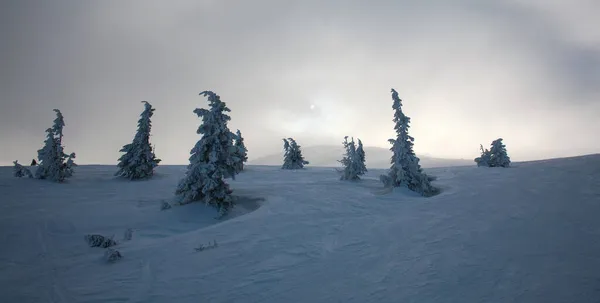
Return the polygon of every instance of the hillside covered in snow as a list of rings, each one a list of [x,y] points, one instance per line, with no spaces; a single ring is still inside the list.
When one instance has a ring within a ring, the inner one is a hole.
[[[11,167],[0,167],[0,241],[0,302],[377,302],[597,302],[600,297],[600,155],[596,155],[513,164],[511,168],[487,168],[474,166],[427,169],[427,173],[438,177],[433,183],[442,189],[441,194],[427,199],[407,190],[384,191],[377,177],[385,171],[373,169],[359,182],[340,181],[335,169],[314,167],[308,147],[304,152],[311,164],[307,169],[294,171],[282,170],[277,166],[249,166],[230,183],[238,204],[224,220],[215,220],[216,210],[198,203],[161,210],[161,203],[172,199],[177,183],[185,171],[185,166],[159,166],[152,180],[131,182],[113,177],[116,166],[78,166],[73,177],[63,184],[13,177]],[[106,249],[88,246],[84,239],[85,234],[113,235],[123,259],[108,264],[103,258]],[[124,232],[133,229],[132,240],[124,240]]]

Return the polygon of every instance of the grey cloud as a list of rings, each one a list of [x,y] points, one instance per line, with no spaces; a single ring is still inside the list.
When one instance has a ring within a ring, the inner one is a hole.
[[[436,156],[468,158],[476,154],[478,146],[502,135],[517,159],[536,158],[581,151],[600,150],[598,144],[581,138],[570,148],[558,146],[546,149],[557,132],[566,131],[587,137],[599,129],[593,114],[598,112],[600,69],[600,23],[583,18],[577,7],[590,11],[598,7],[593,2],[581,0],[568,5],[561,2],[489,1],[262,1],[156,1],[40,2],[28,1],[4,3],[1,38],[0,53],[7,64],[0,76],[1,142],[18,141],[18,146],[4,147],[0,156],[2,163],[32,156],[43,140],[43,131],[53,120],[51,108],[60,107],[67,121],[67,150],[75,150],[82,162],[115,163],[119,147],[132,139],[141,100],[148,100],[158,109],[154,118],[154,142],[164,163],[185,163],[190,148],[198,138],[195,132],[199,122],[191,111],[207,103],[197,93],[208,88],[218,93],[232,110],[231,128],[242,129],[253,158],[279,150],[281,136],[297,136],[302,145],[335,144],[346,134],[364,137],[365,144],[387,147],[386,139],[393,135],[390,88],[395,87],[405,101],[406,113],[412,117],[417,150]],[[565,126],[554,122],[566,115],[573,124]]]

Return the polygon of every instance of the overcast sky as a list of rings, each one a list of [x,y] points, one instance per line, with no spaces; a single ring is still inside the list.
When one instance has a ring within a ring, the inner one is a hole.
[[[197,94],[204,90],[214,90],[231,110],[230,130],[240,129],[245,137],[251,159],[282,150],[282,137],[296,137],[301,145],[340,144],[344,135],[359,136],[367,146],[390,147],[386,140],[394,136],[391,88],[396,88],[404,102],[404,111],[410,118],[417,153],[454,158],[475,158],[480,142],[487,146],[495,139],[502,136],[514,161],[600,152],[600,0],[409,1],[229,0],[131,1],[44,1],[10,0],[0,2],[0,163],[7,165],[17,159],[27,164],[35,157],[55,116],[52,108],[59,108],[65,116],[65,150],[77,153],[78,164],[116,164],[121,146],[132,141],[144,99],[155,107],[152,142],[164,164],[185,164],[199,135],[195,134],[200,121],[192,110],[208,105],[206,99]]]

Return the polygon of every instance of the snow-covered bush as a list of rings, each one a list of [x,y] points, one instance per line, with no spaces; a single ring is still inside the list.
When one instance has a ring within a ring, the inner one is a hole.
[[[138,128],[132,143],[123,146],[120,152],[125,152],[119,159],[118,167],[119,169],[114,175],[126,178],[131,180],[144,179],[151,177],[154,172],[154,168],[157,167],[161,160],[156,157],[150,144],[151,118],[156,110],[146,101],[142,101],[144,104],[144,109],[138,122]]]
[[[219,96],[211,91],[203,91],[200,95],[208,96],[209,109],[202,109],[198,108],[193,111],[203,120],[196,133],[203,135],[192,149],[185,177],[180,181],[175,192],[180,204],[184,204],[194,201],[202,201],[217,208],[222,216],[226,214],[233,205],[232,191],[223,179],[234,178],[238,171],[239,163],[243,161],[236,152],[237,149],[233,146],[233,140],[237,137],[227,128],[227,122],[231,119],[225,112],[230,112],[225,103],[221,101]]]
[[[491,145],[491,149],[489,150],[486,149],[484,150],[482,145],[480,145],[481,153],[480,157],[475,158],[475,162],[476,162],[478,166],[493,167],[509,167],[511,162],[506,150],[505,146],[502,141],[504,140],[501,138],[493,141]]]
[[[363,175],[366,170],[366,168],[363,169],[364,163],[361,162],[361,158],[358,152],[353,137],[351,141],[348,141],[348,137],[347,135],[342,143],[344,147],[345,151],[344,157],[339,161],[343,166],[343,170],[340,171],[341,175],[341,180],[356,180],[360,179],[359,175]],[[363,153],[363,160],[364,158],[364,151]]]
[[[122,258],[122,256],[119,251],[111,248],[110,248],[106,250],[104,254],[104,258],[107,262],[111,263],[116,261]]]
[[[30,170],[18,163],[18,160],[14,160],[16,161],[13,161],[14,167],[14,176],[19,178],[27,176],[27,177],[32,178],[33,178],[33,176]]]
[[[395,112],[393,121],[396,123],[395,128],[397,135],[396,139],[390,139],[389,141],[392,145],[391,150],[393,154],[391,161],[391,168],[387,175],[381,176],[381,180],[385,186],[396,187],[403,186],[424,196],[431,196],[436,194],[440,191],[432,185],[428,177],[422,170],[419,164],[419,159],[415,154],[413,150],[414,138],[409,135],[408,132],[410,122],[410,118],[403,113],[401,100],[396,91],[392,89],[393,108]]]
[[[303,158],[301,151],[301,146],[297,144],[295,140],[291,138],[285,139],[284,137],[284,151],[285,149],[284,158],[284,162],[281,169],[301,169],[306,165],[310,163]]]
[[[160,209],[162,210],[166,210],[172,208],[172,207],[170,203],[166,201],[162,201],[161,204]]]
[[[53,109],[56,113],[57,117],[54,121],[53,127],[46,130],[47,136],[42,149],[38,150],[38,156],[39,162],[36,170],[35,177],[41,179],[49,179],[58,182],[62,182],[67,178],[73,176],[73,167],[76,166],[73,160],[75,156],[74,152],[70,155],[65,154],[62,144],[63,134],[63,127],[65,126],[63,114],[57,109]],[[64,162],[68,159],[71,161]]]
[[[200,243],[199,247],[195,248],[196,251],[199,252],[210,249],[213,249],[218,247],[218,244],[216,240],[213,240],[213,243],[208,243],[207,245],[201,244]]]
[[[236,135],[234,142],[235,152],[238,158],[242,160],[236,163],[236,170],[238,173],[244,170],[244,163],[248,161],[247,153],[247,149],[244,143],[244,140],[241,134],[240,130],[237,130]]]
[[[97,247],[106,248],[111,247],[117,245],[117,242],[112,239],[112,237],[110,238],[97,234],[90,234],[84,236],[84,240],[87,242],[90,247]]]

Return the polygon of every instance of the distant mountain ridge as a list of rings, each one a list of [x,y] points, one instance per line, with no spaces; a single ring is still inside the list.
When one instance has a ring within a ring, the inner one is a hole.
[[[309,166],[328,167],[339,167],[341,163],[337,162],[342,158],[344,151],[342,146],[324,145],[314,146],[302,147],[302,152],[306,160],[310,162]],[[389,168],[392,153],[389,149],[377,147],[364,147],[366,155],[366,162],[367,168]],[[475,165],[474,160],[462,159],[450,159],[433,157],[426,155],[417,155],[420,159],[420,165],[424,168],[442,167],[463,166]],[[283,160],[283,150],[279,153],[257,158],[247,162],[251,165],[281,165]]]

